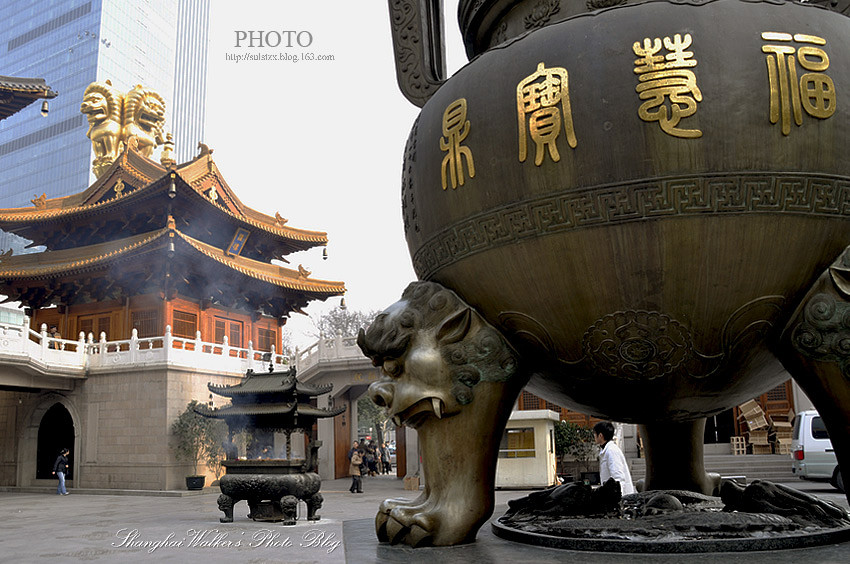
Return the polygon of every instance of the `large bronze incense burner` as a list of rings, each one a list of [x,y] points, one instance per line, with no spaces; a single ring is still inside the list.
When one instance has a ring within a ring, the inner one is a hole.
[[[318,510],[323,503],[317,453],[323,442],[310,439],[305,458],[294,458],[291,440],[292,432],[300,432],[311,437],[316,420],[341,414],[345,408],[327,409],[312,405],[311,399],[331,391],[332,385],[317,387],[298,382],[294,368],[278,373],[270,363],[269,373],[257,373],[250,369],[240,383],[230,386],[208,385],[210,392],[231,399],[231,404],[214,409],[204,406],[195,407],[196,411],[206,417],[222,419],[227,423],[230,440],[226,459],[222,463],[227,472],[218,482],[222,493],[218,499],[219,509],[225,514],[219,520],[226,523],[233,522],[233,506],[241,500],[246,500],[250,510],[248,517],[254,520],[281,522],[285,525],[296,525],[298,502],[305,502],[308,522],[319,520]],[[234,434],[244,432],[250,436],[253,447],[245,456],[239,457],[233,440]],[[275,447],[273,436],[275,432],[285,434],[285,444]]]
[[[849,260],[841,255],[850,242],[850,162],[844,154],[850,137],[850,25],[850,19],[821,5],[754,1],[460,0],[459,21],[471,62],[446,81],[443,71],[439,1],[389,1],[401,92],[422,109],[407,142],[402,183],[404,228],[417,276],[450,289],[504,338],[517,353],[519,368],[501,390],[488,385],[488,393],[515,395],[527,378],[529,390],[578,411],[640,425],[648,455],[646,488],[714,492],[718,482],[704,472],[702,453],[703,420],[778,385],[791,372],[817,406],[828,427],[845,474],[850,473],[850,367]],[[374,399],[427,435],[429,427],[449,425],[442,403],[447,395],[427,379],[421,385],[422,403],[399,402],[397,386],[409,386],[412,352],[427,344],[450,364],[448,335],[463,343],[469,324],[447,316],[446,327],[416,329],[425,317],[411,289],[360,338],[365,350],[388,375],[371,390]],[[379,537],[396,542],[450,544],[471,540],[486,516],[467,517],[465,533],[456,532],[462,496],[440,504],[429,500],[445,489],[425,454],[426,498],[406,507],[387,501],[377,516]],[[486,477],[465,490],[492,488],[496,453],[456,459],[457,466],[476,459]],[[480,434],[500,433],[506,413],[493,413],[476,426]],[[474,392],[461,412],[483,399],[478,390],[487,368],[465,383]],[[469,452],[469,431],[440,438]],[[412,334],[405,342],[388,343],[392,332]],[[474,448],[494,450],[486,440]]]

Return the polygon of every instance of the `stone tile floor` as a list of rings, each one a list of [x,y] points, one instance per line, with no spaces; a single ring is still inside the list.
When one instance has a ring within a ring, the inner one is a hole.
[[[757,564],[761,562],[807,564],[850,563],[850,542],[825,547],[767,552],[678,555],[599,554],[534,547],[510,542],[494,536],[488,523],[481,530],[475,543],[457,547],[416,549],[378,544],[374,532],[374,515],[381,500],[390,497],[415,497],[418,492],[404,490],[402,482],[391,476],[364,478],[364,495],[349,494],[349,480],[326,481],[321,489],[325,499],[320,521],[287,527],[248,520],[245,501],[236,506],[234,523],[220,524],[214,488],[200,495],[177,497],[156,497],[132,495],[90,495],[72,491],[70,496],[58,496],[50,492],[0,492],[0,563],[133,562],[230,563],[284,562],[289,563],[361,563],[448,564],[472,562],[510,564],[569,562],[588,563],[690,563]],[[797,481],[790,485],[848,506],[847,499],[826,484]],[[525,491],[496,491],[496,517],[505,512],[507,500],[526,495]]]

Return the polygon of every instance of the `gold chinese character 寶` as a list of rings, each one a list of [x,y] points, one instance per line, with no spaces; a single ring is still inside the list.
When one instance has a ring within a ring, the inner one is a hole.
[[[829,68],[829,56],[820,46],[826,45],[826,40],[818,36],[772,32],[763,32],[761,36],[763,40],[777,43],[762,46],[762,52],[766,53],[770,91],[770,122],[774,124],[781,120],[781,128],[783,135],[789,135],[791,127],[791,114],[797,126],[802,125],[802,110],[816,118],[825,119],[834,114],[836,106],[836,94],[833,80],[822,72]],[[813,71],[797,76],[797,62],[804,70]],[[792,42],[807,44],[796,49]]]
[[[474,162],[470,149],[461,145],[470,132],[470,122],[467,118],[467,101],[464,97],[450,103],[443,114],[442,125],[443,137],[440,138],[440,149],[448,153],[444,158],[441,165],[442,188],[446,190],[448,185],[447,178],[447,171],[451,181],[452,188],[456,189],[458,185],[463,186],[465,181],[463,166],[463,158],[465,158],[470,178],[474,178],[475,174]]]
[[[696,76],[692,68],[697,66],[697,61],[693,57],[693,52],[685,50],[692,45],[692,37],[689,33],[683,37],[679,34],[675,34],[672,39],[668,37],[663,38],[663,46],[668,51],[665,55],[659,54],[662,48],[662,40],[658,38],[645,38],[642,45],[638,42],[633,43],[633,51],[639,58],[635,60],[634,72],[639,75],[639,83],[636,88],[640,99],[646,101],[638,108],[638,116],[646,122],[658,121],[662,130],[670,135],[683,138],[697,138],[703,136],[700,129],[683,129],[677,127],[681,119],[694,115],[697,109],[697,103],[702,100],[702,95],[696,81]]]
[[[570,147],[575,148],[577,143],[573,125],[568,87],[568,75],[566,69],[559,67],[546,69],[541,61],[534,73],[519,82],[517,89],[517,105],[519,136],[519,161],[525,162],[527,155],[527,134],[536,144],[535,165],[540,166],[544,157],[544,148],[547,148],[550,156],[555,163],[561,160],[557,144],[563,122],[564,134]]]

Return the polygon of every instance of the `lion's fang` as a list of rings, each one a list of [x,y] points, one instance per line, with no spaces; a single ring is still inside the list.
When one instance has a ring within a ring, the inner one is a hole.
[[[441,409],[441,401],[437,398],[432,398],[433,411],[438,419],[442,418]]]

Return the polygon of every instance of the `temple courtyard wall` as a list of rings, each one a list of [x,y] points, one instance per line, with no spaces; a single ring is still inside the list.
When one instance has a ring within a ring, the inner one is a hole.
[[[210,395],[206,384],[231,385],[241,381],[240,374],[214,374],[181,367],[144,367],[120,366],[113,370],[100,368],[85,379],[75,381],[72,390],[35,392],[17,391],[0,391],[0,486],[25,486],[56,485],[56,479],[38,477],[37,467],[56,458],[56,453],[38,453],[39,447],[56,442],[44,437],[39,438],[39,432],[61,434],[71,431],[73,437],[67,447],[71,449],[72,477],[69,483],[72,487],[141,490],[172,490],[185,488],[185,476],[193,474],[191,465],[177,460],[171,447],[171,424],[193,398],[202,401]],[[72,430],[52,428],[45,416],[58,403],[67,411],[73,424]],[[198,474],[207,474],[207,484],[214,478],[202,464]]]

